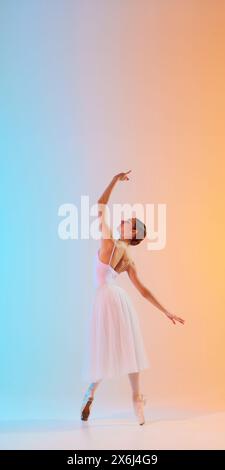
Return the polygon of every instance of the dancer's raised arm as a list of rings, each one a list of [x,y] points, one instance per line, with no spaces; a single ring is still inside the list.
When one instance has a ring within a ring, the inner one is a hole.
[[[160,310],[175,324],[177,324],[174,322],[178,321],[183,324],[184,324],[184,320],[181,318],[168,312],[166,308],[164,308],[148,289],[141,281],[138,276],[137,271],[136,264],[132,261],[129,265],[127,269],[127,272],[130,279],[134,285],[138,290],[141,294],[144,297]]]
[[[106,212],[108,209],[107,204],[109,200],[112,191],[114,187],[118,181],[129,180],[128,176],[127,176],[130,172],[131,170],[127,171],[129,172],[121,173],[115,175],[98,200],[98,210],[99,224],[99,228],[102,233],[103,240],[104,239],[112,239],[113,237],[112,231],[109,225],[108,224]]]

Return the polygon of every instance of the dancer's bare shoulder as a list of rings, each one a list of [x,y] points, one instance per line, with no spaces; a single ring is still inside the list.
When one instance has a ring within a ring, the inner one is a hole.
[[[130,268],[128,267],[134,263],[129,252],[129,248],[126,243],[121,240],[120,239],[117,243],[117,248],[120,261],[119,262],[117,266],[118,272],[125,272]]]

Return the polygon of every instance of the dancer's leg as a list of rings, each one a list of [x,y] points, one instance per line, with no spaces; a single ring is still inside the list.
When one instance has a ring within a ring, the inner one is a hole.
[[[97,388],[101,381],[100,379],[99,381],[93,382],[89,385],[88,390],[88,392],[87,390],[89,396],[94,397],[94,394]]]
[[[136,398],[140,393],[140,372],[135,372],[133,373],[129,373],[128,375],[132,391],[133,397],[134,398]]]

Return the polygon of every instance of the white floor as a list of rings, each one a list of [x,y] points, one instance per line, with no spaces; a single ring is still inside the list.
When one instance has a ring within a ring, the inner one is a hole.
[[[45,421],[6,421],[0,423],[0,449],[72,449],[76,450],[87,449],[156,449],[225,449],[225,412],[218,412],[205,414],[178,412],[171,410],[167,411],[158,409],[152,410],[145,409],[146,424],[141,426],[136,423],[134,415],[130,412],[122,412],[109,416],[105,413],[98,417],[93,413],[88,422],[81,422],[78,414],[75,420],[57,421],[53,420]]]

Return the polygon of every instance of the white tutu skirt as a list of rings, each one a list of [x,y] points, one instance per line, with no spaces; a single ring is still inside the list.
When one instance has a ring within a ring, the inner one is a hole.
[[[126,374],[143,370],[150,366],[142,336],[138,316],[129,296],[126,291],[115,283],[113,282],[101,285],[96,289],[94,299],[88,320],[88,331],[86,332],[85,347],[82,370],[82,379],[89,382],[94,382],[105,378],[118,377]]]

